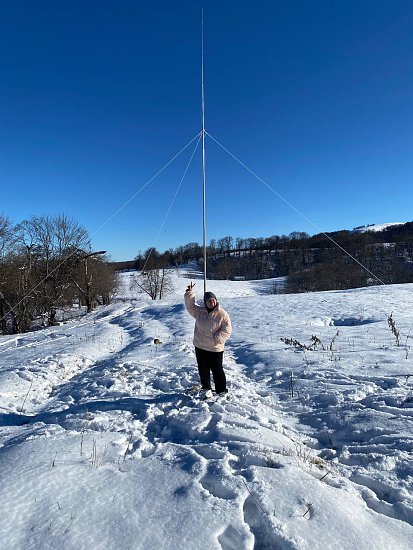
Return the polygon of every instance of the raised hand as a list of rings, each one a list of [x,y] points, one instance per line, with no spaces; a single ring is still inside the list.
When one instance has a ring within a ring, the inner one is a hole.
[[[189,292],[192,290],[195,285],[195,283],[190,282],[190,284],[188,286],[186,291]]]

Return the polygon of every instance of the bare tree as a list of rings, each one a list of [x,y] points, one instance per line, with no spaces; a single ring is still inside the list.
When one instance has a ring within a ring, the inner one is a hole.
[[[101,278],[101,262],[98,257],[104,255],[106,251],[97,251],[86,254],[80,249],[74,257],[77,264],[77,269],[75,272],[75,276],[73,279],[73,283],[77,289],[82,302],[86,305],[87,313],[89,313],[97,306],[99,291],[102,286],[99,282]]]
[[[218,245],[220,253],[230,255],[233,245],[233,237],[229,236],[228,236],[218,239]]]
[[[7,334],[7,322],[10,317],[10,313],[13,311],[13,307],[9,293],[9,289],[15,279],[10,263],[10,260],[13,248],[14,240],[14,235],[12,223],[5,215],[0,214],[0,329],[2,334]]]
[[[0,215],[0,329],[2,333],[20,333],[29,330],[33,320],[40,317],[47,318],[49,324],[55,324],[58,310],[72,306],[78,295],[90,312],[97,303],[108,304],[116,287],[116,277],[107,260],[84,262],[85,258],[91,257],[89,236],[86,230],[74,220],[64,215],[54,217],[42,216],[35,216],[13,227],[11,223],[4,215]]]
[[[87,231],[74,220],[63,214],[55,217],[43,216],[34,216],[30,219],[24,221],[17,226],[18,240],[22,247],[31,250],[32,262],[36,259],[36,271],[33,275],[34,291],[33,298],[37,315],[46,315],[49,324],[55,324],[57,309],[72,304],[73,293],[71,286],[71,281],[74,264],[73,260],[74,252],[78,250],[86,251],[90,250],[90,239]]]
[[[12,225],[9,219],[4,215],[0,213],[0,321],[1,333],[5,334],[7,330],[7,323],[6,318],[11,306],[10,305],[7,298],[4,293],[7,283],[11,276],[7,261],[8,256],[12,249],[13,236],[12,231]]]
[[[147,270],[144,272],[139,272],[135,277],[131,287],[139,289],[140,291],[149,295],[152,300],[161,299],[173,290],[171,275],[170,271],[164,267],[160,268],[155,268]]]
[[[238,255],[240,256],[241,252],[245,245],[245,242],[243,238],[237,237],[235,241],[235,247]]]
[[[108,305],[111,303],[112,299],[119,287],[119,279],[117,274],[113,265],[109,263],[108,258],[104,255],[99,266],[99,270],[96,277],[97,293],[97,301],[102,305]]]
[[[131,285],[131,289],[137,289],[142,292],[148,294],[152,300],[161,299],[173,290],[171,271],[166,268],[166,259],[158,253],[155,249],[149,249],[145,252],[146,260],[144,265],[145,269],[137,273],[134,278]]]
[[[36,269],[36,257],[33,253],[33,247],[28,246],[18,253],[12,253],[8,256],[6,267],[7,278],[2,295],[2,301],[5,306],[3,315],[4,319],[3,330],[7,333],[8,321],[11,325],[10,329],[12,333],[22,333],[28,330],[36,312],[36,297],[33,289],[35,279],[34,272]]]

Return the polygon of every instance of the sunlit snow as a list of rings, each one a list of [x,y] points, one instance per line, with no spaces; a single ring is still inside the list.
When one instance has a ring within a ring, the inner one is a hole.
[[[404,225],[405,222],[387,222],[389,223],[375,224],[371,224],[364,226],[355,228],[354,231],[357,232],[361,232],[361,233],[370,231],[375,232],[379,232],[391,227],[399,225]]]
[[[130,273],[122,273],[122,291],[112,305],[60,326],[17,336],[0,336],[0,547],[6,549],[233,549],[412,549],[413,531],[413,349],[413,284],[364,288],[356,290],[289,295],[270,294],[274,281],[210,281],[208,285],[231,316],[234,330],[223,357],[229,385],[229,399],[210,403],[192,399],[185,391],[198,381],[192,343],[193,319],[184,311],[183,294],[188,283],[183,270],[174,272],[174,294],[159,302],[130,292]],[[387,322],[391,313],[399,334],[399,345]],[[202,292],[202,280],[195,279],[199,298]]]

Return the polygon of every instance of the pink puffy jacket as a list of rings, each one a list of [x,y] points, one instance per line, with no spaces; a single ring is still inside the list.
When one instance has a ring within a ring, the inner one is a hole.
[[[225,342],[230,337],[232,330],[231,322],[228,314],[219,304],[210,312],[203,306],[199,306],[195,304],[195,294],[193,290],[188,290],[184,296],[186,309],[196,320],[195,325],[193,342],[195,346],[206,351],[219,352],[223,351]]]

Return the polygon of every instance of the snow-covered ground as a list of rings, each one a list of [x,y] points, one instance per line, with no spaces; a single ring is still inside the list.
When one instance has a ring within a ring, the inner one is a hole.
[[[124,273],[122,294],[116,303],[64,325],[19,336],[0,337],[0,549],[225,549],[409,549],[413,540],[413,349],[413,284],[298,295],[269,295],[273,281],[246,282],[210,281],[209,286],[232,317],[234,331],[223,357],[229,383],[229,399],[214,403],[194,402],[185,390],[198,381],[192,345],[193,320],[184,310],[182,296],[188,282],[179,272],[174,275],[175,293],[162,302],[153,302],[143,296],[132,296],[128,288],[130,274]],[[390,313],[400,333],[400,346],[387,324]],[[202,294],[202,280],[197,280],[196,290]]]

